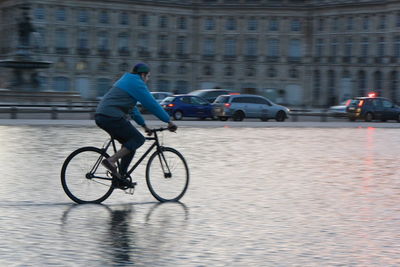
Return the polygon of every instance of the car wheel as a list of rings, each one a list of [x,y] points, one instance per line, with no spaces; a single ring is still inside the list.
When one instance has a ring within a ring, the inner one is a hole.
[[[232,119],[235,121],[241,121],[243,120],[245,116],[243,112],[241,111],[237,111],[233,114]]]
[[[285,121],[286,117],[285,113],[283,111],[279,111],[276,115],[276,121],[281,122]]]
[[[182,120],[183,116],[183,115],[182,111],[178,110],[174,112],[173,115],[174,119],[177,120]]]
[[[365,121],[367,122],[371,122],[374,118],[372,113],[370,112],[368,112],[365,116]]]
[[[222,121],[227,121],[228,119],[228,117],[219,117],[219,120]]]

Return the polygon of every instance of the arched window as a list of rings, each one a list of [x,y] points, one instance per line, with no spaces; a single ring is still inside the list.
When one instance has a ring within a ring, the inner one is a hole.
[[[96,82],[97,96],[103,96],[110,88],[112,84],[112,81],[110,79],[106,78],[98,78]]]
[[[55,77],[53,81],[54,81],[54,90],[57,91],[63,91],[63,92],[71,90],[70,89],[70,82],[69,78],[65,77]]]

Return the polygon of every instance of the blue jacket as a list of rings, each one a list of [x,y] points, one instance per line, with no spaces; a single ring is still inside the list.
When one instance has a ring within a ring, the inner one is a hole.
[[[171,120],[168,114],[153,97],[149,91],[147,86],[138,74],[125,73],[119,80],[115,82],[113,86],[104,96],[97,107],[96,114],[101,114],[112,117],[123,117],[128,114],[141,126],[145,125],[144,119],[136,106],[138,101],[149,111],[162,121],[167,123]]]

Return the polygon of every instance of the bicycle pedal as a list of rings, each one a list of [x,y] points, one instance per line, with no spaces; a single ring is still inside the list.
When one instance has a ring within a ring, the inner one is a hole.
[[[125,190],[124,189],[125,194],[128,194],[133,195],[134,193],[135,187],[130,187],[132,188],[129,188]]]

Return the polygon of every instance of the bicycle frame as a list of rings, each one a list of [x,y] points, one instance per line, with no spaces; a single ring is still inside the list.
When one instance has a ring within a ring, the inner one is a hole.
[[[152,150],[156,147],[157,151],[159,151],[159,154],[158,154],[161,166],[164,173],[165,178],[170,178],[171,174],[170,169],[165,158],[161,148],[162,147],[159,142],[157,131],[153,131],[154,137],[146,137],[146,140],[155,140],[152,144],[147,150],[136,162],[132,167],[128,170],[127,175],[129,175],[136,169]],[[109,142],[102,149],[106,152],[112,143],[112,145],[115,154],[115,152],[117,152],[115,141],[112,137]],[[96,163],[93,169],[96,169],[99,163],[96,162]],[[118,161],[117,163],[119,168],[120,163]]]

